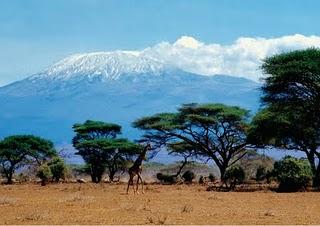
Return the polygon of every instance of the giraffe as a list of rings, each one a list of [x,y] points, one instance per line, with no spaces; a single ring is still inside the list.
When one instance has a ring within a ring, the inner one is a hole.
[[[127,195],[129,191],[130,184],[133,185],[134,195],[135,193],[139,194],[138,190],[139,180],[141,181],[142,189],[142,193],[144,193],[143,186],[143,181],[141,176],[142,168],[142,163],[144,159],[145,161],[146,156],[146,152],[151,149],[151,145],[149,144],[147,144],[134,163],[129,169],[129,179],[127,189]],[[136,175],[137,175],[138,178],[137,179],[136,190],[134,186],[133,180]]]

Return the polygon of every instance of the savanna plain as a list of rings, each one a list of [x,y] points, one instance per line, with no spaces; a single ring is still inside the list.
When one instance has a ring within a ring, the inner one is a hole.
[[[246,192],[222,192],[206,191],[206,186],[196,185],[165,185],[151,184],[145,186],[145,194],[134,195],[132,189],[128,196],[126,192],[126,184],[93,184],[89,183],[83,184],[72,183],[52,184],[43,187],[38,184],[31,184],[7,185],[0,186],[0,224],[320,224],[320,192],[279,193],[268,191]]]

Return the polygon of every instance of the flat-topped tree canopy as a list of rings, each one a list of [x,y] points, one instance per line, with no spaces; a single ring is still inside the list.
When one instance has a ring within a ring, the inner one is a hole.
[[[102,155],[104,155],[106,159],[107,159],[114,156],[115,155],[121,156],[121,158],[126,158],[128,161],[134,155],[136,155],[140,153],[142,149],[142,146],[134,143],[130,141],[127,139],[122,138],[116,139],[111,139],[99,138],[101,139],[97,139],[84,141],[75,145],[75,148],[79,151],[75,153],[84,157],[90,157],[91,152],[87,153],[88,149],[91,149],[95,151],[100,151]]]
[[[57,153],[52,142],[43,138],[31,135],[12,135],[14,136],[9,136],[0,141],[0,171],[5,175],[7,179],[7,183],[12,183],[12,177],[15,171],[20,167],[28,163],[32,162],[39,165],[43,164],[48,159],[57,155]]]
[[[319,162],[320,156],[319,147],[320,149],[320,105],[320,49],[312,48],[304,50],[298,50],[273,56],[265,59],[262,68],[266,75],[265,82],[262,88],[262,97],[263,109],[254,117],[252,126],[249,134],[250,142],[254,144],[265,145],[274,145],[274,146],[288,149],[299,150],[305,153],[311,165],[314,177],[314,185],[320,186],[320,166]]]
[[[261,67],[263,71],[266,75],[265,82],[262,88],[263,93],[262,98],[262,102],[267,105],[272,104],[282,104],[296,106],[298,103],[304,106],[309,105],[307,106],[315,105],[320,106],[319,98],[320,92],[320,49],[314,48],[310,48],[305,50],[298,50],[286,53],[275,55],[265,59]]]
[[[83,123],[84,124],[78,123],[74,124],[73,127],[74,132],[78,135],[74,137],[73,142],[77,142],[80,140],[84,139],[84,140],[100,138],[114,138],[118,135],[121,134],[121,126],[117,124],[99,121],[88,120]]]
[[[161,113],[146,117],[136,120],[133,124],[134,128],[139,128],[145,131],[143,140],[148,140],[154,143],[156,147],[166,146],[170,148],[173,145],[179,143],[191,145],[197,154],[207,158],[211,159],[216,163],[220,170],[222,179],[227,167],[233,164],[245,154],[246,138],[248,111],[239,107],[233,106],[229,106],[222,104],[202,104],[193,103],[182,105],[176,113]]]
[[[34,161],[40,165],[46,160],[51,157],[58,155],[54,147],[54,143],[49,140],[39,137],[32,135],[15,135],[6,137],[2,140],[0,144],[1,152],[4,155],[11,156],[13,159],[17,156],[23,156],[27,158],[31,161]]]

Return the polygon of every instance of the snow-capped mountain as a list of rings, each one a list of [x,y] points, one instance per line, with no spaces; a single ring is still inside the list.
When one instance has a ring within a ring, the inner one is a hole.
[[[158,79],[162,80],[164,76],[172,76],[173,80],[175,75],[181,73],[181,71],[168,65],[166,65],[150,57],[143,56],[142,52],[126,51],[116,51],[112,52],[99,52],[83,54],[76,54],[66,58],[56,63],[43,71],[29,77],[23,80],[11,84],[1,89],[0,88],[0,93],[5,94],[4,93],[15,96],[36,95],[42,94],[40,95],[55,93],[58,91],[62,92],[72,86],[74,90],[84,85],[96,83],[111,84],[115,81],[121,80],[125,83],[148,82],[146,81],[153,82]],[[180,79],[188,79],[188,75],[186,77]]]
[[[90,79],[97,77],[106,80],[117,80],[121,75],[126,74],[134,75],[139,74],[151,73],[155,75],[159,74],[165,70],[165,65],[153,59],[142,56],[140,52],[128,51],[116,51],[114,52],[99,52],[84,54],[77,54],[66,58],[58,62],[40,74],[31,77],[30,79],[44,78],[45,77],[49,79],[60,80],[65,80],[83,77]]]
[[[43,136],[51,139],[58,144],[70,142],[73,135],[72,125],[77,122],[82,122],[88,119],[109,121],[121,124],[123,128],[123,134],[133,139],[139,137],[139,132],[131,127],[131,122],[140,117],[159,112],[175,111],[177,107],[184,103],[197,102],[218,102],[233,105],[238,105],[253,111],[257,110],[259,97],[258,90],[259,84],[247,79],[221,75],[205,76],[189,73],[158,61],[144,56],[137,52],[115,51],[117,52],[104,52],[74,55],[60,61],[42,72],[0,88],[0,137],[18,133],[30,133]]]

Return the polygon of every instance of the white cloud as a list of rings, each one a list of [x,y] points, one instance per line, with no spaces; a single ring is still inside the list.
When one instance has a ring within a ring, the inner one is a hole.
[[[254,38],[242,37],[238,39],[231,45],[221,45],[217,43],[207,44],[201,42],[192,37],[183,36],[174,43],[163,42],[142,51],[142,55],[152,57],[162,62],[170,64],[186,71],[206,75],[223,74],[244,77],[257,81],[263,76],[259,68],[261,64],[261,60],[268,56],[275,54],[292,50],[302,49],[310,47],[320,47],[320,36],[307,36],[296,34],[297,35],[285,36],[278,38],[272,38],[268,39],[264,38]]]

